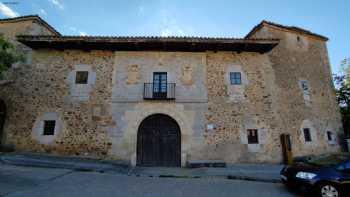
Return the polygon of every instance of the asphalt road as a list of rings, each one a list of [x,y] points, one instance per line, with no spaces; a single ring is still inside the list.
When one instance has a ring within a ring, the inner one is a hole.
[[[119,174],[112,174],[92,172],[80,172],[69,170],[10,166],[0,164],[0,196],[7,196],[12,197],[17,196],[34,197],[47,196],[51,197],[62,196],[83,196],[85,197],[96,196],[147,197],[175,197],[189,196],[194,197],[198,196],[205,197],[220,197],[233,196],[238,197],[242,196],[247,197],[278,197],[289,197],[297,195],[290,193],[282,184],[233,180],[214,178],[200,178],[195,179],[185,178],[174,178],[142,177],[130,176]]]

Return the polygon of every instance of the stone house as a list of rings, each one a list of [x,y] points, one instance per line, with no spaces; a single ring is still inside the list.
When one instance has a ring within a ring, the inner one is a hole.
[[[288,134],[291,145],[291,151],[294,156],[340,151],[341,121],[332,80],[325,37],[297,27],[286,26],[264,21],[252,29],[245,38],[149,37],[63,36],[38,16],[25,16],[0,20],[0,32],[18,45],[26,56],[26,61],[9,71],[14,81],[0,88],[0,124],[1,143],[13,145],[18,151],[45,152],[55,154],[124,160],[133,165],[156,166],[183,166],[190,160],[222,160],[228,163],[260,163],[265,162],[278,163],[282,161],[285,144],[281,143],[281,134]]]

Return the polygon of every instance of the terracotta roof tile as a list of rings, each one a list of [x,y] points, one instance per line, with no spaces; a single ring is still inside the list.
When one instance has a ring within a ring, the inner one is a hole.
[[[253,39],[231,38],[220,38],[198,37],[166,37],[152,36],[148,37],[140,36],[64,36],[32,36],[25,35],[21,36],[17,36],[17,40],[28,46],[34,48],[45,48],[68,49],[68,48],[75,49],[81,49],[85,50],[100,49],[121,51],[125,50],[138,51],[144,50],[177,51],[204,51],[208,50],[213,51],[239,51],[237,52],[247,51],[264,53],[270,51],[279,43],[279,39]]]
[[[74,35],[53,36],[47,35],[19,35],[18,38],[43,39],[41,40],[63,40],[61,41],[74,39],[85,40],[107,40],[105,39],[114,40],[120,40],[118,41],[124,40],[143,41],[143,40],[147,41],[151,40],[168,41],[229,41],[227,42],[234,41],[247,41],[245,42],[254,41],[279,41],[279,39],[275,39],[255,38],[245,38],[223,37],[207,37],[185,36],[108,36],[104,36]]]

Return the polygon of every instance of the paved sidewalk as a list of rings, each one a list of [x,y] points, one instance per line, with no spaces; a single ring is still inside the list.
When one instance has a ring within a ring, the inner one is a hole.
[[[56,156],[43,154],[25,153],[0,153],[0,162],[10,165],[52,168],[70,169],[80,171],[90,171],[126,174],[130,176],[153,177],[191,178],[219,178],[258,181],[276,183],[280,182],[279,173],[283,166],[282,165],[262,164],[242,164],[228,165],[227,167],[219,168],[174,168],[152,167],[137,167],[131,168],[127,163],[119,161],[107,160],[89,159],[76,157]]]
[[[231,165],[224,168],[174,168],[152,167],[136,167],[132,169],[129,173],[129,175],[141,176],[158,177],[165,177],[188,178],[226,178],[231,179],[246,180],[267,182],[271,182],[276,183],[280,182],[280,177],[279,173],[283,166],[281,165],[259,164],[234,164],[236,165]]]
[[[175,178],[153,177],[145,177],[129,176],[126,174],[110,173],[88,172],[84,172],[66,169],[7,165],[0,163],[0,196],[5,197],[63,197],[67,196],[72,197],[78,196],[91,197],[97,197],[101,196],[106,197],[113,197],[117,196],[126,197],[186,197],[190,196],[213,197],[228,197],[232,196],[239,197],[287,197],[300,196],[296,193],[292,193],[280,183],[270,183],[251,181],[235,180],[231,180],[219,178]]]
[[[80,171],[112,172],[127,173],[130,169],[129,165],[125,162],[121,161],[109,160],[105,160],[84,158],[71,156],[60,156],[44,154],[30,153],[0,153],[0,162],[5,164],[12,165],[23,166],[36,167],[53,168],[70,169]]]

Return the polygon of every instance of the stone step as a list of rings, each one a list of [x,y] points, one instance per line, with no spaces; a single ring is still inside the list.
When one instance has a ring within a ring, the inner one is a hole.
[[[14,152],[14,146],[8,145],[0,145],[0,153],[3,152],[5,153],[10,152]]]
[[[226,167],[226,163],[224,161],[218,160],[191,160],[187,162],[187,166],[188,168],[192,168],[209,167]]]

